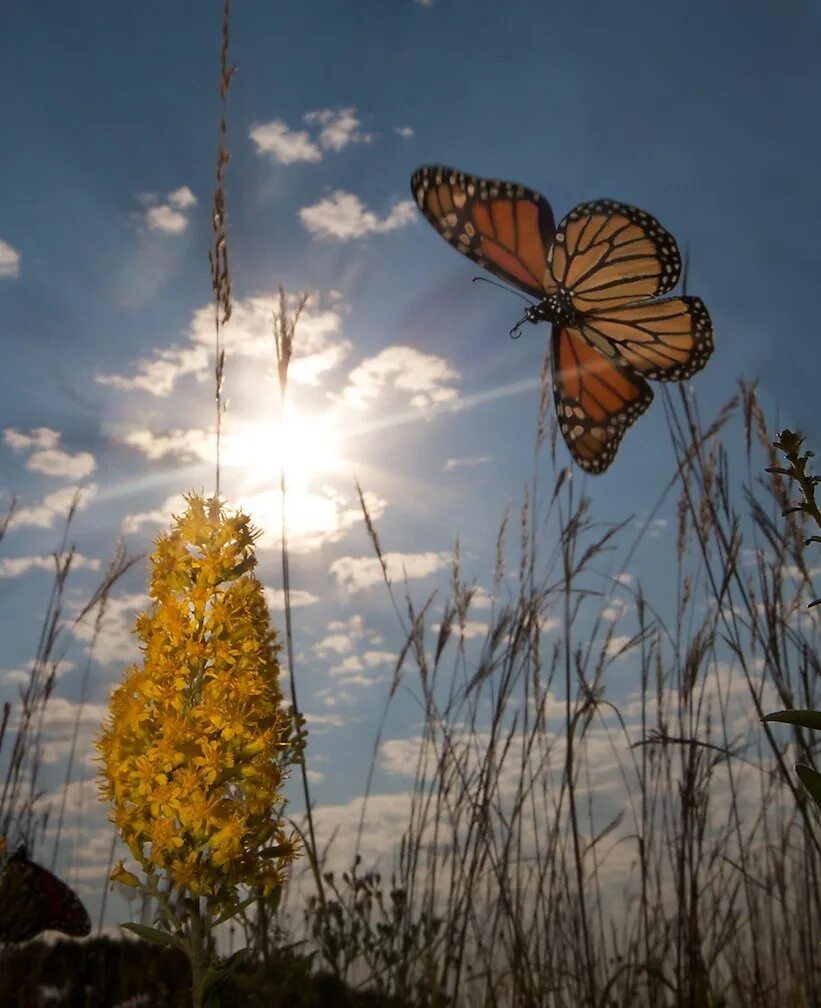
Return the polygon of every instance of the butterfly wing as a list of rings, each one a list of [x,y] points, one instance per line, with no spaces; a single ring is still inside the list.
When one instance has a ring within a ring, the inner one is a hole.
[[[659,381],[684,381],[702,369],[713,352],[712,325],[708,311],[699,297],[687,296],[638,303],[609,308],[606,312],[585,314],[582,319],[580,327],[586,339],[609,358],[618,357],[646,378]]]
[[[562,434],[574,459],[587,471],[600,474],[610,465],[627,428],[647,409],[654,395],[645,380],[684,381],[705,365],[713,350],[711,319],[702,300],[693,296],[651,300],[675,287],[681,272],[681,260],[675,239],[653,216],[637,208],[610,200],[597,200],[577,206],[561,221],[548,258],[549,270],[562,296],[570,302],[578,317],[572,326],[554,326],[552,337],[554,397]]]
[[[519,184],[469,175],[440,165],[420,167],[411,177],[411,189],[420,210],[441,236],[460,252],[498,277],[540,300],[555,288],[547,268],[547,255],[555,235],[554,218],[550,204],[541,194]]]
[[[612,462],[625,431],[648,408],[653,398],[652,390],[640,375],[618,355],[605,356],[591,345],[577,328],[554,325],[551,338],[551,351],[554,400],[560,429],[572,457],[586,471],[596,474],[604,472]]]
[[[72,936],[81,937],[89,934],[92,926],[87,911],[74,891],[49,871],[29,859],[24,848],[20,848],[8,861],[0,877],[0,942],[20,942],[28,940],[45,930],[56,930]]]
[[[638,208],[611,200],[603,199],[578,205],[561,221],[549,253],[549,271],[561,291],[567,296],[578,313],[605,312],[614,307],[646,300],[672,290],[680,277],[681,261],[675,239],[654,217]]]

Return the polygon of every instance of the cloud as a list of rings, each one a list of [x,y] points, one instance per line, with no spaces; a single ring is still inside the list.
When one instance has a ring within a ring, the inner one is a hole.
[[[630,603],[625,599],[618,596],[611,596],[605,606],[601,611],[601,617],[605,622],[616,623],[623,617],[630,607]]]
[[[352,500],[327,485],[316,491],[292,485],[287,505],[289,520],[289,549],[296,554],[310,553],[329,543],[340,541],[350,529],[361,524],[364,519],[358,499]],[[281,511],[281,496],[278,490],[266,490],[250,492],[237,497],[237,506],[251,516],[253,523],[261,530],[256,545],[258,551],[280,548]],[[373,520],[379,520],[386,508],[386,501],[367,490],[364,495],[367,508]]]
[[[612,635],[608,640],[605,646],[605,653],[608,657],[612,658],[620,656],[627,648],[628,644],[634,639],[626,635]],[[635,641],[632,643],[635,645]]]
[[[450,471],[457,468],[471,468],[487,464],[491,461],[489,456],[477,456],[458,459],[447,459],[444,465],[444,471]]]
[[[371,134],[359,132],[357,128],[360,124],[353,107],[334,110],[330,109],[318,110],[307,113],[304,117],[304,121],[310,124],[318,124],[323,127],[319,135],[319,143],[323,148],[338,151],[351,143],[369,143],[372,138]]]
[[[356,195],[338,189],[330,196],[300,210],[299,216],[307,230],[312,234],[321,238],[333,238],[343,240],[361,237],[370,233],[384,233],[404,226],[415,218],[414,202],[408,200],[395,203],[385,218],[379,219],[375,213],[366,209]]]
[[[8,578],[17,577],[35,569],[48,571],[53,574],[57,568],[54,555],[40,556],[30,556],[10,557],[0,558],[0,578]],[[97,570],[101,567],[99,559],[87,557],[75,551],[72,555],[71,570],[82,569]]]
[[[183,212],[197,204],[197,200],[192,191],[187,186],[183,186],[166,194],[163,200],[155,193],[144,193],[138,194],[137,198],[146,208],[143,222],[150,230],[161,231],[171,234],[178,234],[183,232],[187,229],[189,222],[188,216]]]
[[[375,356],[368,359],[350,372],[343,396],[347,403],[361,408],[390,389],[407,394],[411,405],[419,409],[423,409],[437,403],[449,402],[457,398],[458,391],[446,383],[458,380],[459,375],[445,359],[432,354],[423,353],[413,348],[399,345],[386,348]]]
[[[4,431],[4,441],[17,453],[35,448],[24,466],[30,471],[36,471],[52,477],[79,480],[89,475],[96,469],[96,463],[91,453],[83,452],[71,454],[56,448],[60,437],[59,433],[46,428],[36,428],[27,435],[10,428]]]
[[[170,523],[172,515],[184,513],[187,507],[185,499],[181,493],[167,498],[165,502],[157,508],[148,512],[142,512],[126,516],[123,520],[121,525],[123,534],[131,534],[136,532],[145,524],[153,524],[166,526]]]
[[[290,592],[290,604],[292,608],[296,608],[309,605],[314,605],[320,602],[319,597],[306,590],[292,589]],[[266,586],[262,589],[269,608],[275,610],[284,611],[285,607],[285,597],[284,590],[280,589],[276,589]]]
[[[166,205],[150,208],[146,215],[146,222],[150,230],[158,230],[170,233],[182,233],[188,227],[188,221],[184,214]]]
[[[373,137],[369,134],[359,131],[360,122],[353,107],[336,109],[322,109],[309,112],[302,117],[308,125],[321,127],[316,139],[312,138],[309,132],[304,130],[292,130],[284,120],[278,118],[255,126],[249,131],[249,137],[256,145],[258,154],[268,155],[281,164],[291,164],[299,162],[318,162],[323,158],[323,150],[339,151],[352,143],[369,143]]]
[[[54,449],[60,441],[60,433],[44,426],[30,430],[28,435],[11,428],[4,430],[4,440],[13,450],[18,451],[34,448],[40,450]]]
[[[37,742],[39,760],[46,766],[58,765],[64,774],[67,761],[75,747],[78,754],[88,752],[91,756],[91,737],[99,732],[100,724],[107,712],[104,705],[86,702],[79,704],[54,694],[42,708],[42,718],[39,722]],[[87,800],[91,800],[93,806],[98,796],[95,783],[92,779],[85,782],[75,782],[67,788],[73,794],[85,790]],[[23,713],[21,705],[14,704],[9,727],[13,738],[19,729]],[[41,803],[44,808],[48,808],[49,802],[42,777],[39,777],[40,785],[43,790],[35,801],[35,805]],[[77,804],[70,799],[66,803],[66,811],[71,813],[77,810]],[[52,799],[59,797],[55,789]],[[79,732],[79,738],[75,738],[75,732]],[[62,784],[59,792],[62,796]]]
[[[168,203],[180,209],[184,209],[196,205],[197,200],[192,191],[187,186],[183,186],[167,194]]]
[[[393,127],[395,133],[404,138],[409,138],[414,136],[414,131],[411,127],[405,126],[400,127]]]
[[[312,646],[312,653],[319,659],[332,661],[327,673],[336,683],[346,686],[372,686],[379,679],[366,674],[366,664],[371,668],[386,664],[384,652],[372,650],[385,642],[379,633],[366,627],[361,616],[355,615],[345,621],[333,621],[328,624],[328,634]],[[341,702],[357,703],[354,696],[341,694],[336,687],[333,691],[321,690],[317,693],[327,705],[339,706]],[[360,656],[364,647],[371,659],[366,663]],[[388,659],[395,660],[395,656],[390,654]]]
[[[152,356],[138,360],[132,375],[102,374],[94,377],[98,383],[124,390],[141,390],[158,397],[167,397],[180,379],[190,375],[200,382],[210,379],[213,373],[214,311],[213,304],[207,304],[193,312],[186,336],[190,345],[173,344],[156,350]],[[289,383],[318,386],[326,372],[340,365],[351,349],[351,343],[338,337],[342,309],[321,309],[309,303],[300,315],[298,334],[289,372]],[[267,363],[273,372],[275,365],[272,330],[272,315],[279,307],[279,296],[265,294],[234,301],[230,324],[223,330],[222,343],[228,358],[249,358]],[[293,310],[295,297],[287,296],[286,309]]]
[[[430,551],[423,553],[389,553],[383,555],[390,581],[396,582],[406,577],[410,580],[425,577],[449,566],[453,559],[448,553]],[[331,574],[335,576],[340,587],[346,588],[351,593],[370,587],[383,581],[382,566],[376,557],[370,558],[346,556],[338,559],[332,563],[329,569]]]
[[[197,429],[180,430],[176,429],[163,434],[155,434],[145,428],[125,433],[121,438],[122,443],[137,449],[148,459],[155,461],[168,456],[185,460],[210,461],[214,455],[214,437],[208,433]]]
[[[463,627],[455,621],[452,626],[452,634],[463,636],[465,640],[476,639],[484,639],[487,635],[488,627],[488,623],[472,620],[466,620]],[[439,622],[431,624],[431,628],[434,633],[438,635],[441,626]]]
[[[0,239],[0,278],[17,278],[19,274],[20,254],[10,245],[6,242]]]
[[[56,519],[66,517],[77,494],[77,510],[84,510],[97,492],[97,486],[92,483],[79,488],[66,487],[45,496],[40,504],[18,507],[11,517],[9,528],[29,527],[52,528]]]
[[[312,162],[320,161],[322,157],[320,149],[311,139],[307,131],[292,131],[283,120],[275,119],[270,122],[252,127],[249,137],[257,145],[257,153],[270,155],[273,159],[282,164],[290,164],[303,161]]]
[[[157,350],[153,358],[142,358],[137,361],[135,373],[131,377],[115,374],[99,374],[95,376],[95,382],[122,390],[133,390],[138,389],[159,397],[167,396],[173,388],[176,381],[186,375],[194,375],[198,381],[203,381],[210,376],[211,370],[208,352],[204,346],[181,347],[173,345]]]
[[[96,611],[93,617],[74,625],[74,636],[87,644],[94,640],[94,658],[101,666],[112,665],[122,669],[129,663],[139,662],[141,658],[140,643],[133,631],[135,619],[139,612],[150,610],[151,600],[145,593],[132,593],[132,594],[108,597],[101,625],[96,625]]]

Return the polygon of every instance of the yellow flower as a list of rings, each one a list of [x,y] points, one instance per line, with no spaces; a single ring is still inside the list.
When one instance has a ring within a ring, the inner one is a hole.
[[[138,878],[124,867],[124,862],[121,860],[117,862],[110,876],[111,882],[118,882],[132,888],[137,888],[140,884]]]
[[[100,791],[111,806],[110,817],[148,875],[162,874],[182,890],[214,898],[214,907],[231,901],[239,884],[260,886],[268,891],[284,877],[284,870],[297,853],[293,843],[282,842],[275,862],[260,852],[273,835],[282,835],[283,780],[304,745],[304,731],[282,705],[277,654],[281,647],[271,625],[261,586],[253,574],[255,532],[246,514],[226,514],[219,501],[190,494],[187,509],[169,533],[159,536],[151,559],[150,610],[136,618],[135,631],[140,639],[144,661],[127,669],[123,680],[112,694],[109,713],[96,746],[100,755]]]

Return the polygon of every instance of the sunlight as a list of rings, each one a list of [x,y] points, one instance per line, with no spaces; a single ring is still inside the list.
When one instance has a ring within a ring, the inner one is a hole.
[[[305,488],[321,477],[340,471],[346,466],[338,434],[338,426],[329,412],[311,417],[291,411],[284,428],[278,420],[271,420],[237,423],[236,427],[227,429],[223,440],[222,461],[226,466],[244,469],[243,480],[247,487],[268,484],[278,478],[284,463],[288,484],[294,489]]]

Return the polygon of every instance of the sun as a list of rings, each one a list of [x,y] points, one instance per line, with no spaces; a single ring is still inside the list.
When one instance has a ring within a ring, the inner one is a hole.
[[[276,420],[239,421],[225,432],[221,452],[221,462],[226,466],[243,470],[242,481],[248,484],[269,483],[278,478],[284,464],[287,482],[293,489],[306,488],[324,476],[329,476],[345,468],[345,463],[337,419],[329,412],[310,416],[291,410],[284,424]]]

